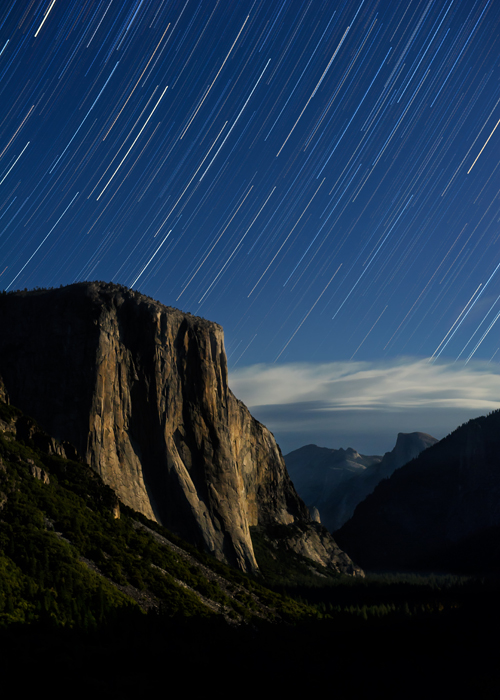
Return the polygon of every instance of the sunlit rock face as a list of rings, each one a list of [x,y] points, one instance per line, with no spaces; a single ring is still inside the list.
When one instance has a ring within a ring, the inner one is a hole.
[[[129,289],[105,283],[82,283],[55,290],[21,292],[0,296],[0,370],[12,403],[36,418],[52,436],[70,442],[125,503],[229,563],[249,572],[257,568],[248,527],[311,521],[307,509],[295,492],[274,437],[229,390],[222,328],[216,324],[163,305]]]

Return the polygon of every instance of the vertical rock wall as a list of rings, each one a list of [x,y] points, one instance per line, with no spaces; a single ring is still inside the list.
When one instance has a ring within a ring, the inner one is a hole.
[[[255,570],[256,564],[248,526],[309,520],[308,512],[291,484],[280,451],[271,433],[251,416],[247,408],[229,391],[222,328],[218,325],[162,305],[135,292],[117,286],[100,283],[83,283],[56,290],[22,292],[0,296],[0,368],[12,403],[37,419],[48,432],[75,445],[79,452],[127,504],[242,570]]]
[[[61,289],[4,295],[0,299],[0,366],[12,403],[35,417],[54,437],[74,443],[80,453],[129,506],[158,521],[226,561],[248,571],[257,568],[248,527],[269,522],[291,523],[295,518],[308,519],[308,513],[292,487],[279,449],[270,432],[250,415],[246,407],[228,389],[222,327],[162,305],[124,288],[98,283],[83,283]]]

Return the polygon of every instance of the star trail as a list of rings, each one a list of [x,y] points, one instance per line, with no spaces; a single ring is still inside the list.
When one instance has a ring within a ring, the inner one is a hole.
[[[340,1],[182,0],[4,0],[0,12],[0,289],[51,287],[92,279],[117,282],[224,326],[230,366],[297,362],[386,361],[406,356],[461,363],[498,361],[500,318],[500,4],[491,0],[344,0]]]

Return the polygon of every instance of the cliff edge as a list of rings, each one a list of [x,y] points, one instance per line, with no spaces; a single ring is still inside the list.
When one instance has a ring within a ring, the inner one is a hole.
[[[61,289],[9,293],[0,296],[0,368],[11,403],[36,418],[50,435],[73,444],[81,455],[125,503],[221,559],[247,572],[258,569],[248,527],[311,521],[308,512],[292,486],[280,450],[270,432],[251,416],[244,404],[234,397],[227,384],[227,367],[221,326],[163,305],[139,293],[117,285],[96,282],[75,284]],[[318,554],[327,566],[354,573],[359,572],[331,540]]]

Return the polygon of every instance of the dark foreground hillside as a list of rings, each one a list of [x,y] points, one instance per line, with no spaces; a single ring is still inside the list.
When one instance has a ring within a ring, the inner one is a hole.
[[[77,630],[47,629],[42,626],[18,627],[0,631],[0,671],[3,681],[14,681],[17,690],[49,690],[58,695],[76,687],[80,691],[132,698],[147,692],[172,691],[180,684],[191,693],[215,691],[224,697],[243,687],[249,693],[317,692],[322,687],[336,698],[399,698],[403,697],[448,698],[497,698],[500,687],[498,671],[498,642],[495,635],[499,620],[498,612],[491,616],[492,595],[487,604],[474,604],[458,613],[445,613],[429,618],[362,619],[354,615],[290,625],[267,625],[238,628],[229,627],[220,620],[141,618],[130,624],[83,633]]]
[[[319,576],[307,561],[266,547],[265,538],[255,532],[255,547],[261,572],[259,580],[230,568],[172,536],[168,531],[124,506],[98,476],[77,459],[70,446],[59,444],[13,407],[0,402],[0,673],[4,684],[13,683],[17,692],[49,690],[57,696],[76,691],[127,697],[149,692],[179,692],[179,683],[189,693],[213,689],[222,694],[238,691],[302,692],[325,686],[335,698],[370,697],[405,697],[420,691],[426,697],[445,697],[459,689],[463,697],[497,697],[499,687],[497,670],[498,644],[493,634],[500,622],[497,581],[448,577],[369,577]]]
[[[274,594],[254,580],[184,542],[153,521],[125,506],[93,470],[78,460],[71,445],[59,443],[39,429],[36,423],[15,408],[0,401],[0,626],[39,624],[87,631],[142,617],[148,612],[169,616],[208,618],[219,616],[235,625],[254,618],[272,620],[314,615],[313,610]],[[72,452],[75,459],[66,458]]]

